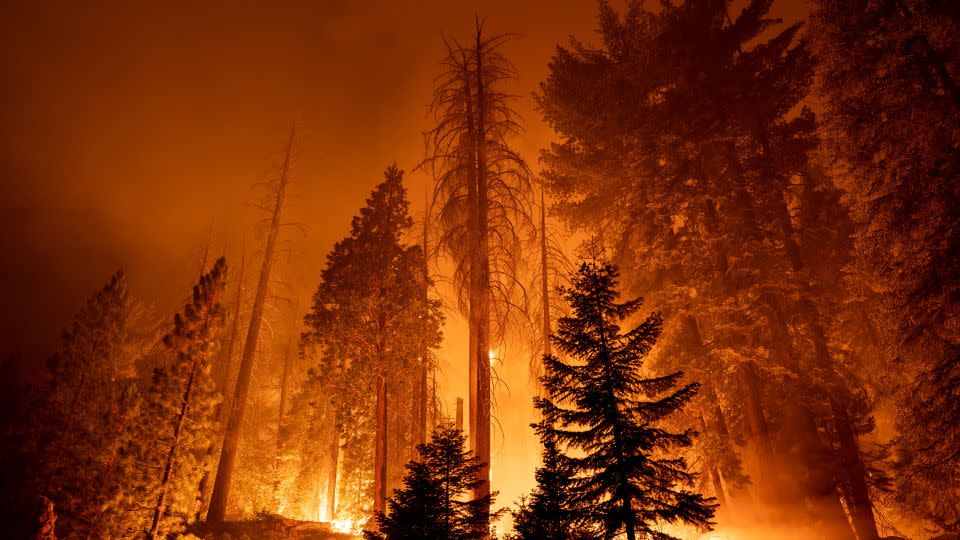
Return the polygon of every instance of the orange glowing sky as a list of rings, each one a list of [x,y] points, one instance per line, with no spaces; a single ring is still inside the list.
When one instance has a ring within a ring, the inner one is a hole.
[[[385,0],[344,0],[261,2],[206,2],[48,1],[7,1],[0,23],[0,59],[4,80],[0,88],[0,223],[3,253],[1,354],[19,348],[30,363],[40,361],[55,345],[56,335],[86,298],[119,267],[126,269],[133,294],[164,312],[177,307],[195,277],[212,222],[212,253],[224,252],[234,264],[244,235],[249,256],[257,244],[252,184],[265,179],[278,158],[289,126],[295,120],[301,129],[296,148],[296,182],[288,218],[310,228],[306,239],[290,233],[296,252],[279,270],[306,304],[330,246],[347,232],[351,218],[391,162],[410,172],[423,155],[422,131],[430,126],[427,107],[442,54],[441,32],[468,36],[476,13],[486,17],[490,31],[517,33],[506,51],[522,75],[515,90],[529,130],[518,147],[536,169],[537,153],[552,137],[534,110],[530,95],[545,76],[553,49],[573,34],[591,41],[595,9],[594,1],[516,0],[398,2]],[[537,451],[529,430],[530,396],[526,386],[526,359],[508,356],[499,368],[512,393],[498,395],[500,421],[509,437],[495,435],[493,472],[501,503],[511,503],[527,485],[508,479],[531,481]],[[451,316],[443,356],[447,397],[465,396],[464,324]],[[407,175],[414,214],[420,216],[428,177],[420,173]],[[804,10],[801,1],[775,7],[789,21]]]

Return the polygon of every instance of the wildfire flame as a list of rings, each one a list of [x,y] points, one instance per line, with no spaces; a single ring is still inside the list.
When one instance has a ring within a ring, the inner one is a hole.
[[[358,521],[352,517],[348,517],[343,519],[335,519],[330,522],[332,531],[337,533],[354,534],[358,534],[362,531]]]

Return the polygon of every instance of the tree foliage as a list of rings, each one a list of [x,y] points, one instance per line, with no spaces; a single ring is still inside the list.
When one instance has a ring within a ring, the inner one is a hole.
[[[340,486],[341,511],[351,515],[370,515],[369,492],[373,471],[374,390],[377,376],[383,375],[387,380],[391,406],[412,402],[411,393],[415,391],[425,341],[430,349],[440,344],[442,319],[438,302],[428,296],[428,283],[423,275],[424,255],[420,245],[406,243],[404,238],[412,226],[401,170],[392,165],[385,173],[385,180],[374,189],[365,206],[353,220],[350,234],[335,245],[329,255],[313,300],[313,307],[306,317],[303,344],[318,362],[309,383],[313,389],[323,388],[324,394],[309,396],[317,402],[312,414],[323,415],[340,431],[329,435],[343,440],[342,475],[345,481]],[[403,424],[403,437],[412,436],[414,425]],[[402,447],[403,439],[393,439],[389,446]],[[391,418],[408,417],[393,410]]]
[[[483,470],[477,458],[464,447],[465,437],[461,431],[448,424],[441,424],[434,431],[430,442],[419,446],[420,459],[409,462],[403,489],[396,490],[389,502],[389,513],[377,514],[378,532],[365,532],[366,539],[405,540],[466,540],[483,538],[487,533],[482,530],[487,524],[486,510],[492,503],[494,494],[483,500],[475,499],[472,495],[480,481],[478,476]]]
[[[560,319],[554,342],[567,361],[551,356],[545,357],[544,386],[549,397],[536,399],[535,404],[545,418],[538,431],[545,440],[564,446],[565,458],[575,475],[570,503],[579,511],[582,521],[598,527],[608,539],[624,533],[630,538],[674,538],[658,529],[658,523],[683,523],[709,528],[715,507],[712,501],[689,489],[695,478],[682,457],[675,456],[678,449],[692,445],[693,428],[675,434],[663,428],[661,422],[691,401],[700,385],[696,383],[681,385],[682,371],[651,378],[643,377],[643,361],[661,334],[662,320],[658,314],[652,315],[635,328],[624,332],[619,325],[638,311],[641,299],[619,302],[618,271],[607,262],[583,262],[573,280],[573,287],[563,291],[573,313]]]

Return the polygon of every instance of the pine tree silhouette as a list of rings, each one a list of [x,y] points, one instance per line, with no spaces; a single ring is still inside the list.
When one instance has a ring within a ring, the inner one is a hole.
[[[575,480],[574,471],[566,458],[558,449],[556,443],[550,440],[544,440],[543,464],[535,472],[537,485],[529,498],[521,501],[518,510],[513,512],[515,534],[509,538],[513,540],[584,540],[597,537],[588,527],[584,527],[576,509],[571,506],[571,502],[574,498],[573,486]],[[539,429],[543,429],[543,425],[535,425]]]
[[[478,459],[464,447],[465,439],[463,432],[449,424],[441,424],[434,431],[431,442],[417,446],[422,459],[408,463],[403,489],[395,490],[388,503],[389,513],[377,513],[378,532],[365,532],[365,540],[472,540],[486,537],[487,509],[492,505],[496,492],[481,500],[471,497],[479,482],[479,475],[483,469]]]
[[[537,429],[543,440],[565,447],[564,457],[575,475],[570,503],[577,511],[580,519],[601,529],[604,538],[613,538],[625,533],[628,540],[643,538],[669,539],[675,538],[657,529],[659,522],[682,523],[708,529],[717,505],[689,488],[696,478],[675,450],[691,445],[692,429],[673,434],[658,424],[693,399],[699,385],[693,382],[679,388],[682,371],[655,378],[645,378],[642,373],[643,361],[661,333],[662,318],[655,313],[631,331],[622,332],[620,324],[639,310],[641,298],[618,303],[618,270],[608,262],[583,262],[572,280],[573,288],[561,290],[574,315],[560,319],[554,343],[569,362],[548,354],[544,358],[546,373],[542,380],[549,398],[535,398],[535,404],[545,418]]]

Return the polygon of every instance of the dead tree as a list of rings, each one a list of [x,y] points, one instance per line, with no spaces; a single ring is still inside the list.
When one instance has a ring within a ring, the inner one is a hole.
[[[524,161],[508,144],[509,139],[520,131],[519,119],[510,106],[511,96],[501,90],[503,82],[516,77],[514,68],[499,51],[509,37],[504,35],[484,36],[482,25],[478,20],[475,38],[469,46],[447,41],[447,54],[432,105],[438,125],[427,134],[427,155],[423,165],[430,169],[435,179],[434,195],[430,207],[437,225],[437,253],[444,253],[454,261],[453,283],[457,291],[459,308],[468,318],[469,329],[468,364],[470,446],[481,463],[475,498],[484,499],[490,492],[489,477],[491,422],[491,369],[489,355],[494,340],[501,340],[509,327],[519,319],[526,319],[526,293],[518,278],[522,239],[533,228],[529,210],[531,174]]]
[[[222,523],[225,516],[233,470],[235,464],[241,430],[259,337],[275,251],[281,226],[281,216],[290,175],[290,168],[295,130],[291,129],[283,161],[277,183],[275,200],[256,292],[252,309],[235,389],[233,394],[221,453],[209,509],[206,521],[213,523]]]

